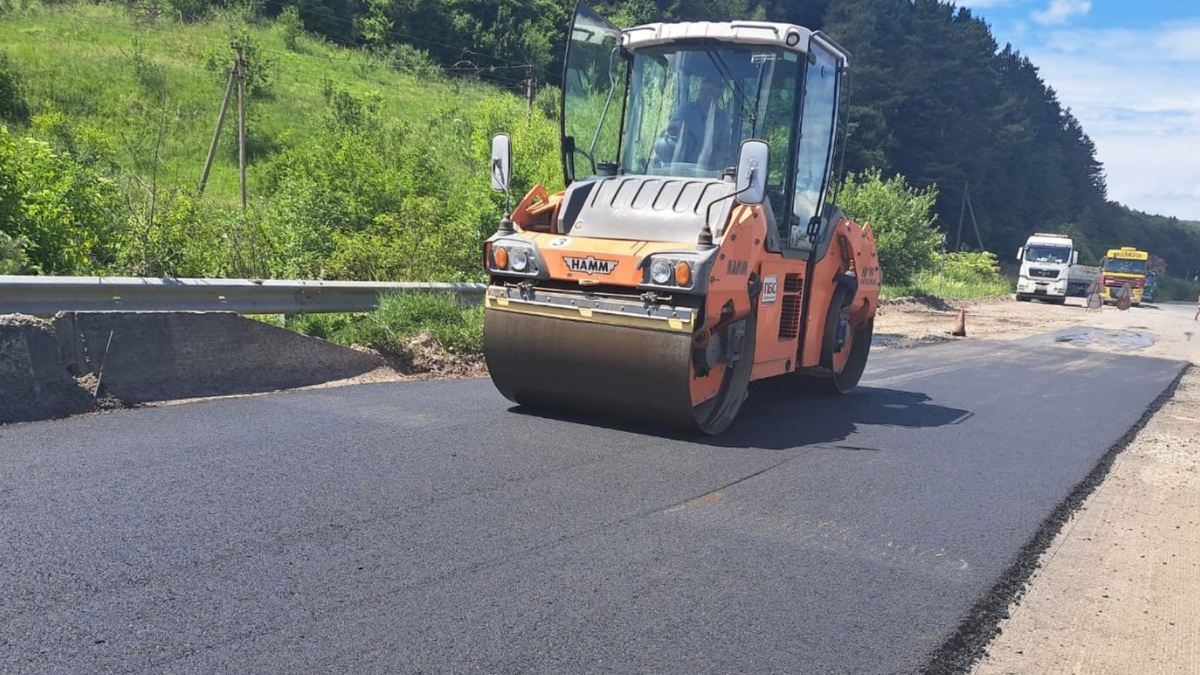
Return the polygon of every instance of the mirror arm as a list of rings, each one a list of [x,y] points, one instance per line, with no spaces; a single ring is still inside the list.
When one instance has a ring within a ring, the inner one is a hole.
[[[498,229],[501,234],[511,234],[515,232],[513,222],[510,217],[511,213],[511,193],[508,180],[504,180],[505,210]],[[500,162],[493,162],[493,174],[499,169],[500,176],[503,176],[503,168],[499,166]]]
[[[508,213],[506,213],[501,220],[498,230],[499,234],[514,234],[515,230],[513,222],[510,218]]]
[[[732,199],[754,187],[754,182],[758,169],[752,169],[746,187],[715,199],[711,202],[706,209],[706,215],[703,227],[697,241],[698,248],[710,248],[714,246],[714,240],[711,228],[709,225],[711,218],[711,209],[717,203],[727,199]]]
[[[511,217],[511,158],[510,141],[506,134],[496,134],[493,138],[492,176],[493,186],[501,188],[505,196],[504,214],[499,225],[498,231],[503,234],[511,234],[515,232]],[[504,150],[498,154],[496,147],[502,137],[504,142]]]

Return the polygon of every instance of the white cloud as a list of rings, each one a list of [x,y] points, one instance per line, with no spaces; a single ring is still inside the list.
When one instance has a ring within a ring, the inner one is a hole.
[[[1200,146],[1200,20],[1155,26],[1142,32],[1126,29],[1049,32],[1042,34],[1040,43],[1020,50],[1038,67],[1042,79],[1055,90],[1061,105],[1070,110],[1096,145],[1097,157],[1104,165],[1110,198],[1141,211],[1200,221]]]
[[[1087,0],[1052,0],[1046,10],[1040,11],[1034,11],[1031,15],[1034,21],[1042,25],[1054,25],[1067,23],[1071,18],[1088,14],[1091,8],[1091,2]]]
[[[1155,40],[1155,47],[1161,50],[1167,58],[1175,60],[1200,62],[1200,23],[1189,22],[1176,24]]]

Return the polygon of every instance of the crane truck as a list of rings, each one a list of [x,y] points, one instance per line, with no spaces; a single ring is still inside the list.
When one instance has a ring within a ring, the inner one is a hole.
[[[493,136],[492,188],[505,194],[505,216],[483,246],[482,263],[489,278],[484,300],[483,348],[491,380],[503,396],[519,405],[652,423],[708,435],[724,433],[743,409],[752,381],[773,378],[788,383],[768,395],[802,390],[837,396],[852,392],[866,369],[883,277],[871,228],[853,221],[834,204],[837,131],[849,54],[828,35],[797,25],[757,21],[650,23],[620,30],[581,2],[569,28],[562,85],[560,143],[565,189],[552,194],[537,184],[509,211],[513,150],[507,133]]]

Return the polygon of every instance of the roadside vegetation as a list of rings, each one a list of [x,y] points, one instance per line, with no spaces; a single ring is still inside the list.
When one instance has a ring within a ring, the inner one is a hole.
[[[883,297],[890,298],[909,296],[935,296],[947,298],[979,298],[1012,293],[1013,282],[1003,275],[996,255],[990,252],[943,252],[944,235],[936,226],[935,204],[939,194],[935,187],[920,189],[908,185],[902,176],[884,178],[878,170],[871,169],[861,174],[851,173],[846,177],[837,201],[848,217],[861,225],[870,225],[878,246],[884,282]]]
[[[155,14],[147,4],[33,5],[8,9],[0,23],[0,223],[0,266],[21,273],[228,277],[478,281],[477,244],[500,221],[503,201],[488,188],[490,136],[503,129],[512,134],[517,154],[513,179],[516,190],[558,180],[555,125],[544,104],[528,109],[524,98],[474,78],[448,75],[417,48],[347,49],[303,30],[292,12],[273,21],[241,4],[207,11],[204,20],[182,24],[170,14]],[[236,90],[231,98],[204,191],[198,187],[235,55],[230,42],[241,44],[246,61],[247,205],[241,209]]]
[[[74,1],[0,0],[0,273],[480,282],[479,245],[501,218],[503,200],[488,188],[490,136],[503,129],[513,136],[515,198],[537,183],[560,190],[557,108],[563,36],[574,0],[327,1],[189,0]],[[1013,283],[991,251],[1013,251],[1032,229],[1062,231],[1077,237],[1086,263],[1109,246],[1136,245],[1168,257],[1173,269],[1200,269],[1200,226],[1136,212],[1107,200],[1102,171],[1087,136],[1022,55],[996,46],[982,21],[946,5],[895,0],[597,0],[592,6],[624,25],[647,20],[710,19],[739,15],[825,28],[857,56],[845,177],[837,203],[856,221],[871,224],[879,244],[886,296],[917,295],[970,298],[1009,293]],[[371,317],[295,317],[286,323],[295,330],[377,346],[408,338],[401,320],[432,329],[448,349],[470,351],[478,342],[479,312],[435,299],[404,299]],[[245,60],[246,206],[240,192],[236,89],[231,97],[206,183],[199,184],[234,58],[239,44]],[[967,183],[985,250],[959,250],[946,236],[960,212]],[[1160,298],[1195,299],[1195,285],[1167,277],[1160,281]],[[899,39],[911,45],[900,60],[879,47]]]
[[[946,299],[975,299],[1008,295],[1014,292],[1014,281],[1002,275],[994,254],[987,252],[980,253],[962,252],[958,253],[945,253],[943,262],[940,258],[931,269],[925,269],[918,273],[907,283],[893,284],[885,283],[882,295],[886,298],[909,297],[938,297]]]
[[[1197,302],[1200,297],[1200,282],[1170,277],[1159,277],[1155,297],[1155,302],[1171,302],[1176,301]]]
[[[429,337],[450,354],[474,354],[482,351],[483,309],[481,305],[462,306],[453,295],[446,296],[427,293],[396,293],[382,296],[377,311],[351,314],[313,314],[289,316],[273,323],[292,330],[347,346],[361,345],[387,355],[403,353],[411,341]]]

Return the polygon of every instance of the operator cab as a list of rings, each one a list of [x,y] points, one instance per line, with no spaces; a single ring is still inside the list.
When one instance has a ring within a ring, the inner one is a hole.
[[[687,241],[695,239],[696,233],[675,228],[697,228],[694,219],[679,219],[676,224],[644,212],[634,196],[658,195],[653,201],[696,206],[719,196],[732,179],[740,145],[748,139],[763,139],[770,149],[765,208],[774,226],[768,248],[805,257],[826,238],[833,210],[819,208],[829,198],[841,78],[848,62],[844,51],[825,35],[794,25],[764,22],[647,24],[620,31],[582,3],[574,16],[564,73],[561,124],[564,178],[568,187],[559,228],[567,234],[598,181],[620,181],[629,199],[622,202],[622,189],[609,185],[603,193],[609,204],[646,220],[635,239]],[[617,239],[633,235],[626,226]]]

